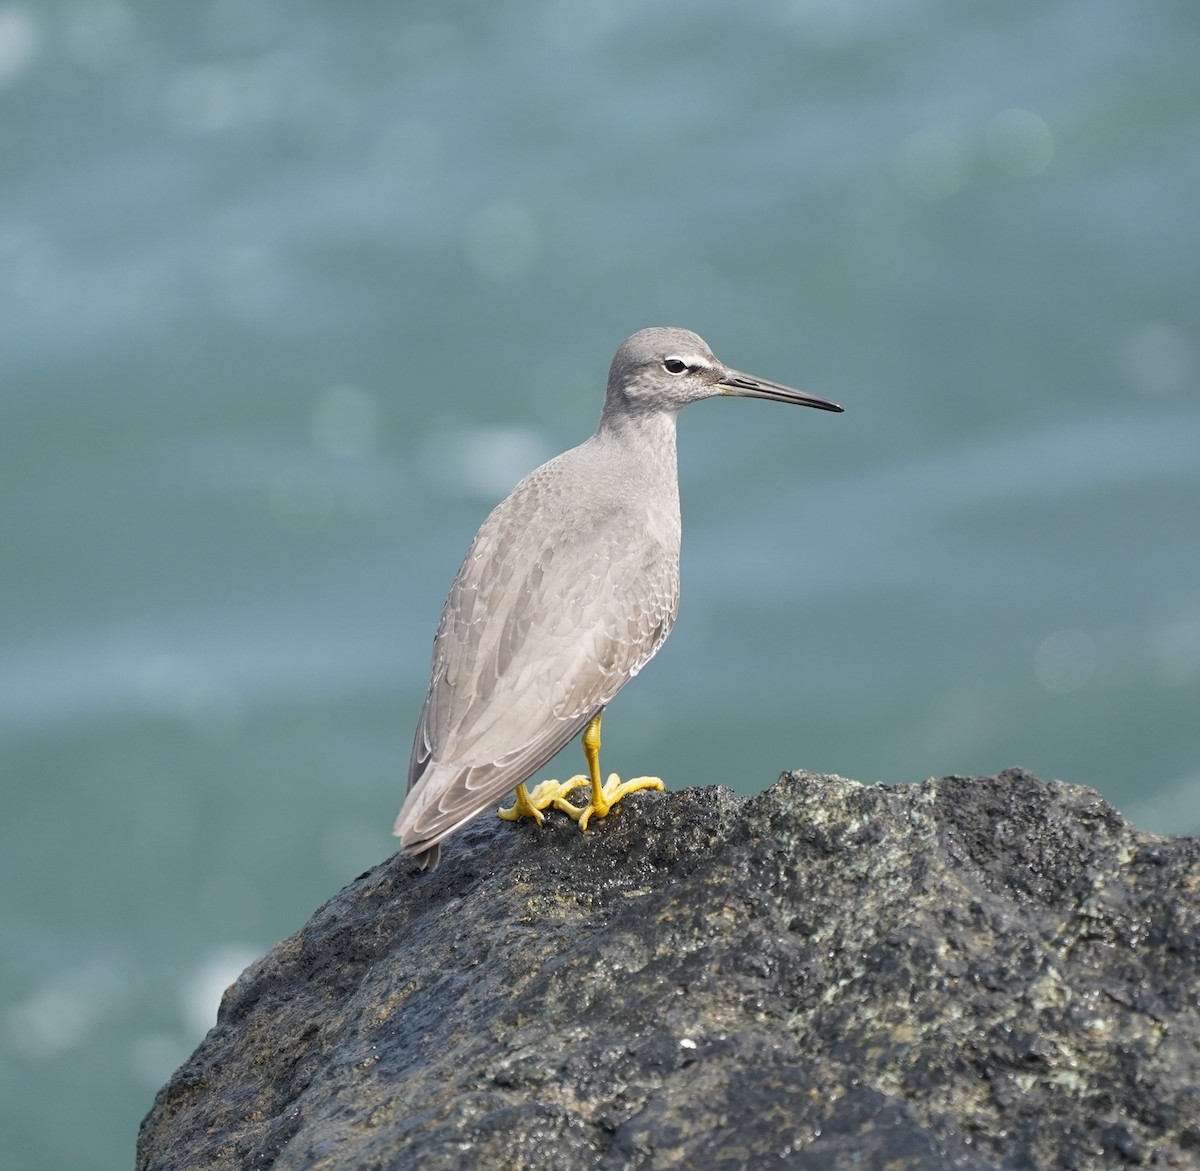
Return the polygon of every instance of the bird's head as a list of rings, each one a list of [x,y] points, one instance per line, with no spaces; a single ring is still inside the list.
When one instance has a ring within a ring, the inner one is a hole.
[[[627,339],[617,351],[610,369],[604,414],[618,413],[627,415],[648,412],[674,412],[691,402],[722,395],[762,398],[840,412],[842,408],[829,400],[742,373],[724,365],[700,336],[686,329],[670,327],[654,327],[641,330]]]

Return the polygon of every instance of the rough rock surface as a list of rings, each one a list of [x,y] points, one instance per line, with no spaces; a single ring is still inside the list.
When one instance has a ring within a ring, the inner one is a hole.
[[[722,789],[636,794],[584,836],[560,814],[541,829],[483,819],[452,839],[440,870],[421,877],[412,861],[397,855],[360,877],[242,976],[226,995],[217,1026],[159,1094],[138,1138],[140,1171],[208,1169],[691,1168],[1200,1168],[1200,839],[1164,839],[1132,829],[1097,793],[1012,770],[990,779],[949,777],[900,788],[868,787],[833,776],[791,772],[765,793],[743,800]]]

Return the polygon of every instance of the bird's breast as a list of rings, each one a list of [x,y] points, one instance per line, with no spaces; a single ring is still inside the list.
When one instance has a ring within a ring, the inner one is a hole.
[[[647,507],[644,514],[643,538],[660,545],[668,557],[678,563],[681,541],[681,527],[677,502],[674,510],[657,507]]]

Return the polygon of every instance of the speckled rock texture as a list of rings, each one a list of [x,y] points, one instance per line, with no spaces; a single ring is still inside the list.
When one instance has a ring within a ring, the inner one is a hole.
[[[1012,770],[992,778],[949,777],[891,789],[797,771],[749,800],[720,789],[635,794],[584,836],[561,814],[541,828],[482,819],[451,840],[439,870],[425,876],[399,854],[354,881],[227,991],[217,1026],[159,1094],[138,1138],[139,1171],[252,1168],[405,1171],[409,1169],[862,1168],[1200,1168],[1200,839],[1156,837],[1133,829],[1097,793]]]

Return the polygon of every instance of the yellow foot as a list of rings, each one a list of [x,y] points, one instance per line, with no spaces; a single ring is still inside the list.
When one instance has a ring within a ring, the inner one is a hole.
[[[622,782],[617,774],[612,773],[602,788],[599,801],[594,799],[582,808],[564,800],[555,802],[556,807],[567,813],[578,822],[581,831],[586,829],[588,821],[592,816],[603,818],[625,795],[638,790],[650,788],[664,790],[664,785],[661,779],[656,777],[641,777]],[[570,783],[581,780],[584,785],[590,783],[586,778],[576,777]]]
[[[517,787],[515,794],[516,799],[513,807],[501,808],[497,811],[497,816],[505,820],[515,821],[524,816],[533,817],[539,825],[544,824],[544,817],[541,811],[551,805],[564,810],[576,809],[565,797],[576,788],[590,785],[589,777],[577,775],[562,783],[553,780],[547,780],[540,783],[530,793],[523,784]]]

